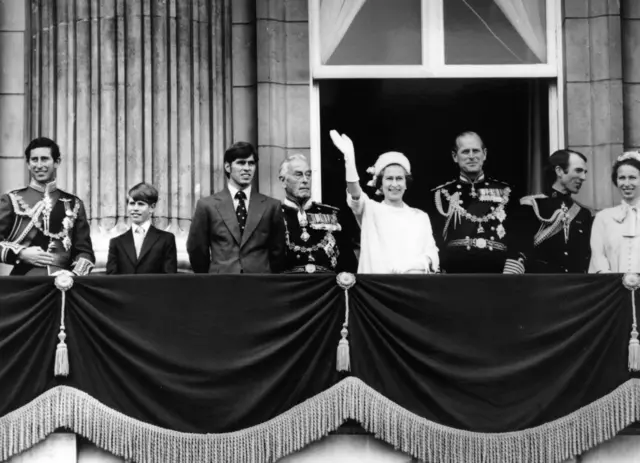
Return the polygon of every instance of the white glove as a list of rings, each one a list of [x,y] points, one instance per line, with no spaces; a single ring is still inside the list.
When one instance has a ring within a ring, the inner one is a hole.
[[[340,135],[336,130],[330,130],[330,136],[335,146],[342,152],[344,156],[346,176],[346,181],[350,183],[359,182],[359,177],[356,166],[355,159],[355,153],[352,140],[345,134]]]

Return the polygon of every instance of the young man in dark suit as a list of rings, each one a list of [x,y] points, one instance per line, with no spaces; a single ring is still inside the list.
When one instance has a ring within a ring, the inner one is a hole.
[[[285,230],[280,201],[258,193],[251,186],[258,160],[258,155],[251,144],[246,142],[237,142],[227,149],[224,156],[224,167],[229,184],[214,195],[198,200],[187,240],[187,249],[192,267],[195,273],[278,273],[283,269],[284,263]]]
[[[177,255],[175,238],[172,233],[157,229],[151,223],[151,218],[158,200],[158,191],[151,185],[143,182],[136,185],[128,191],[128,197],[127,210],[133,226],[125,233],[110,240],[107,265],[107,274],[154,274],[177,273]]]

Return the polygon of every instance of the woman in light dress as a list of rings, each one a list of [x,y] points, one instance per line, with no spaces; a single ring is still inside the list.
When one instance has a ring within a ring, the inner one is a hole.
[[[330,134],[334,144],[344,155],[347,186],[347,201],[361,227],[361,249],[358,269],[358,273],[433,273],[439,270],[438,250],[436,246],[429,217],[425,212],[408,206],[402,199],[411,181],[411,168],[409,160],[400,152],[388,152],[379,156],[375,164],[367,171],[374,177],[368,184],[376,189],[383,197],[382,203],[372,200],[361,189],[356,166],[353,142],[345,135],[340,135],[333,129]]]
[[[621,193],[622,201],[620,205],[605,209],[597,213],[594,220],[591,237],[591,245],[592,255],[589,269],[589,273],[606,273],[613,272],[617,273],[640,272],[640,152],[627,152],[617,158],[612,170],[612,181]]]

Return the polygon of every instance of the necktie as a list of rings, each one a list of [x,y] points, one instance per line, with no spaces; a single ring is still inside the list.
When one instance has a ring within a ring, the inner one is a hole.
[[[136,251],[136,257],[139,257],[145,235],[144,230],[142,227],[136,227],[134,233],[134,243]]]
[[[241,234],[241,236],[243,232],[246,224],[247,215],[247,211],[245,203],[246,196],[243,191],[238,191],[234,198],[238,200],[238,204],[236,210],[236,214]]]

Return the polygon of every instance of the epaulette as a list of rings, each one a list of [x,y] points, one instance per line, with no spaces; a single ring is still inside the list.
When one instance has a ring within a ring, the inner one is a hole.
[[[436,187],[431,190],[431,191],[435,191],[450,185],[456,183],[457,181],[457,179],[453,179],[455,180],[452,180]]]
[[[316,202],[315,205],[320,207],[323,208],[329,209],[333,211],[339,212],[341,210],[337,207],[336,207],[326,204]]]
[[[9,195],[10,194],[16,194],[27,189],[28,188],[24,187],[22,188],[10,190],[5,192],[5,194]]]
[[[496,179],[492,177],[485,177],[486,181],[487,181],[493,182],[501,184],[505,187],[510,187],[510,185],[506,182]]]
[[[540,199],[547,198],[547,195],[543,194],[533,194],[535,195],[530,195],[522,197],[520,200],[520,204],[522,205],[526,205],[531,206],[533,202],[537,199]]]

